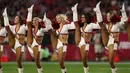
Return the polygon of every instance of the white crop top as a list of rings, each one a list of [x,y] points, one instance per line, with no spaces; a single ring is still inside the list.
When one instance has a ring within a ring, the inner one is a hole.
[[[81,28],[80,27],[81,32],[88,33],[92,32],[93,29],[100,29],[100,27],[98,23],[91,23],[87,25],[84,30]]]
[[[33,35],[36,36],[44,36],[44,32],[47,32],[48,31],[47,28],[40,28],[36,33],[33,28]]]
[[[111,29],[110,30],[107,23],[106,26],[106,27],[109,32],[120,32],[120,29],[124,23],[125,22],[121,21],[119,22],[118,22],[112,25]]]
[[[10,28],[14,35],[15,34],[26,34],[27,26],[26,27],[24,23],[23,26],[22,24],[17,32],[16,31],[16,25],[11,26],[10,24],[9,26]]]

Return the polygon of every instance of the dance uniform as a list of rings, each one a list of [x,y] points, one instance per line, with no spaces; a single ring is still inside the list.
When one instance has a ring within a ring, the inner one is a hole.
[[[112,44],[114,44],[114,50],[117,50],[118,46],[117,48],[118,44],[117,46],[117,41],[114,41],[116,40],[112,37],[114,37],[113,34],[114,33],[119,33],[120,31],[120,29],[124,23],[122,20],[120,22],[116,22],[115,25],[114,23],[110,29],[108,24],[106,24],[106,27],[109,33],[110,33],[108,43],[106,47],[107,50],[108,48],[108,46]]]
[[[17,32],[16,31],[16,25],[11,25],[13,26],[9,25],[9,26],[12,32],[15,36],[15,41],[14,50],[12,51],[16,51],[17,48],[20,47],[22,48],[21,51],[24,52],[24,45],[21,44],[18,39],[19,39],[19,35],[22,35],[20,34],[25,35],[26,35],[27,26],[24,24],[23,25],[22,24]]]
[[[41,48],[41,44],[38,44],[36,40],[37,37],[43,37],[44,36],[44,32],[47,32],[48,31],[47,28],[41,28],[37,30],[39,31],[35,32],[34,28],[32,31],[33,31],[33,37],[34,35],[33,40],[33,41],[31,46],[28,46],[28,49],[32,56],[33,56],[33,48],[36,46],[38,46],[38,50],[39,52]]]
[[[72,29],[75,29],[76,28],[74,22],[72,22],[68,24],[64,24],[61,30],[60,31],[56,30],[56,33],[59,35],[68,35],[69,32],[68,31]],[[62,43],[62,42],[59,38],[58,41],[56,48],[57,50],[61,47],[63,46],[63,52],[66,52],[67,46],[65,44],[67,43]]]
[[[91,23],[87,25],[83,31],[83,28],[80,28],[82,34],[85,35],[85,33],[87,33],[92,34],[92,30],[95,29],[100,29],[100,27],[98,23],[94,24],[96,23]],[[79,43],[78,47],[81,48],[81,46],[85,45],[85,50],[89,50],[89,43],[86,43],[85,39],[81,36],[81,39]]]

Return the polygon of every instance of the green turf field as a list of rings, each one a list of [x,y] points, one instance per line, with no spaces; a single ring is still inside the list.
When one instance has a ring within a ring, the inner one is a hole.
[[[105,62],[91,62],[87,63],[89,64],[90,73],[111,73],[111,72],[110,68],[109,63]],[[59,65],[58,62],[40,62],[42,63],[43,71],[45,73],[61,73],[61,70]],[[65,62],[66,67],[67,69],[67,73],[84,73],[83,71],[83,67],[81,62]],[[14,62],[7,62],[9,63],[5,63],[1,64],[3,65],[3,73],[18,73],[17,70],[17,64]],[[37,73],[37,71],[36,66],[34,62],[24,62],[23,65],[24,69],[24,73]],[[130,73],[130,62],[121,62],[116,64],[118,69],[118,73]]]

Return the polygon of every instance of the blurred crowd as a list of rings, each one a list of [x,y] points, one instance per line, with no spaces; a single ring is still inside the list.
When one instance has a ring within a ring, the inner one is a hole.
[[[118,12],[120,12],[120,8],[123,2],[125,2],[126,10],[127,11],[129,16],[130,16],[130,0],[0,0],[0,14],[2,14],[4,8],[7,7],[8,7],[8,14],[11,19],[12,20],[15,15],[18,14],[22,16],[24,18],[22,19],[26,19],[27,12],[27,8],[33,4],[35,4],[34,10],[34,14],[33,15],[35,16],[42,17],[45,12],[46,12],[49,18],[54,19],[56,15],[56,14],[60,13],[67,14],[70,18],[72,17],[72,13],[71,8],[74,4],[79,3],[78,8],[78,12],[79,14],[83,12],[92,12],[90,13],[94,14],[93,9],[96,4],[100,1],[102,2],[101,5],[101,10],[103,15],[105,15],[106,11],[111,10],[109,9],[113,9],[117,11]]]

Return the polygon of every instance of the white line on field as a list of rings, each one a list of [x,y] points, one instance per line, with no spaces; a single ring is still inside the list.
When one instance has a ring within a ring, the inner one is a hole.
[[[130,68],[119,68],[118,66],[117,70],[130,70]],[[110,70],[110,68],[98,68],[101,70]]]

